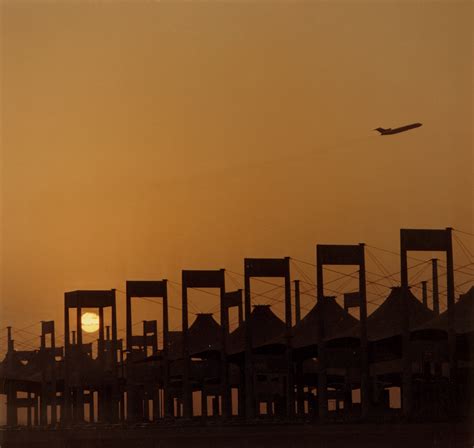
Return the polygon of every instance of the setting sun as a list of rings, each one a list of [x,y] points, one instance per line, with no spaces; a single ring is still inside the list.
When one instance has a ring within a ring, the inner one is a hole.
[[[93,333],[98,331],[99,329],[99,316],[96,314],[91,312],[87,312],[82,315],[81,320],[81,324],[83,331],[87,332],[88,333]]]

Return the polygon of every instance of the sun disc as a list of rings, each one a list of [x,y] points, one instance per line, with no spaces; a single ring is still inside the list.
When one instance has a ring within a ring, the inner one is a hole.
[[[99,316],[96,314],[92,312],[87,312],[82,315],[81,320],[81,326],[83,331],[87,333],[93,333],[98,331],[99,329]]]

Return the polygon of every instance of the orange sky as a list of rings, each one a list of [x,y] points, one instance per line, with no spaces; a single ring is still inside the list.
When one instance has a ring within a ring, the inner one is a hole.
[[[22,327],[39,320],[56,319],[62,334],[63,291],[77,289],[125,288],[125,279],[180,279],[182,269],[226,268],[242,273],[244,257],[279,257],[287,255],[314,262],[316,243],[363,243],[398,251],[400,227],[454,227],[473,232],[472,57],[473,6],[470,1],[223,2],[5,1],[1,3],[1,268],[0,324]],[[401,125],[421,120],[424,127],[392,137],[379,137],[371,129]],[[193,309],[208,310],[217,304],[216,297],[192,293]],[[136,319],[151,318],[157,307],[143,303]],[[398,271],[399,259],[377,254],[392,272]],[[124,319],[124,295],[117,293],[121,327]],[[172,304],[180,306],[179,287],[170,289]],[[180,325],[179,312],[172,311],[172,328]],[[462,253],[456,252],[455,263],[466,264]],[[300,267],[314,278],[312,267]],[[303,302],[309,306],[313,299],[307,296]]]

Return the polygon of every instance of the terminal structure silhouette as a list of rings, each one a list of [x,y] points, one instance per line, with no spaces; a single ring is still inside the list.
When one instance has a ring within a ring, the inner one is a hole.
[[[7,354],[0,364],[0,393],[6,396],[8,429],[20,425],[57,428],[73,424],[162,424],[211,420],[225,425],[237,420],[249,422],[263,419],[284,422],[367,422],[391,419],[422,421],[473,419],[474,287],[455,297],[452,228],[442,229],[400,229],[400,284],[391,287],[384,300],[372,314],[367,313],[366,245],[362,244],[347,245],[321,244],[316,245],[316,302],[302,318],[300,280],[291,280],[290,258],[245,258],[244,263],[244,289],[227,291],[225,270],[182,270],[182,299],[168,297],[168,280],[126,281],[126,340],[118,339],[116,290],[66,292],[64,296],[64,347],[57,345],[57,329],[54,321],[42,322],[39,349],[18,351],[9,326]],[[419,283],[420,299],[409,282],[407,257],[410,251],[441,251],[446,253],[446,310],[440,314],[438,260],[430,259],[432,278]],[[280,319],[268,305],[253,305],[252,281],[259,278],[282,278],[284,283],[284,320]],[[325,266],[356,266],[358,288],[342,294],[343,306],[331,295],[324,278]],[[219,323],[211,313],[198,313],[190,325],[187,293],[190,288],[213,288],[219,299]],[[144,320],[139,333],[134,333],[133,303],[142,298],[157,301],[162,307],[161,320]],[[99,316],[98,340],[94,343],[84,343],[80,315],[86,309],[97,308]],[[182,309],[182,327],[180,331],[169,331],[169,307]],[[390,398],[390,390],[400,390],[401,409],[395,408]],[[234,308],[238,311],[237,327],[231,332],[228,313]],[[26,408],[27,422],[18,422],[20,408]],[[107,307],[111,310],[109,323],[105,319]]]

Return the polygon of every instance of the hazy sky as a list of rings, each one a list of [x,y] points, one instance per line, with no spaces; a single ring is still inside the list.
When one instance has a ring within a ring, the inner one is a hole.
[[[473,5],[471,1],[300,1],[167,2],[31,1],[14,0],[1,2],[1,285],[0,324],[21,327],[40,320],[57,319],[61,334],[64,290],[125,288],[125,279],[181,279],[181,269],[227,268],[242,273],[244,257],[279,257],[287,255],[314,262],[316,243],[363,243],[398,251],[400,227],[454,227],[473,232],[473,34]],[[390,127],[420,121],[424,127],[392,137],[379,137],[372,129],[379,126]],[[193,294],[193,309],[205,310],[216,305],[216,297]],[[398,258],[377,254],[390,272],[399,270]],[[141,315],[150,318],[158,307],[142,303]],[[180,305],[179,286],[170,288],[172,304]],[[124,315],[124,295],[117,293],[121,327]],[[172,326],[180,326],[180,314],[173,310]],[[458,250],[455,263],[468,263]],[[310,277],[314,277],[313,267],[301,266]]]

